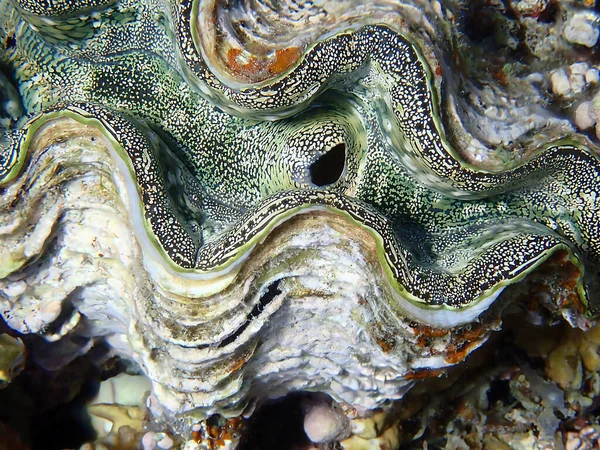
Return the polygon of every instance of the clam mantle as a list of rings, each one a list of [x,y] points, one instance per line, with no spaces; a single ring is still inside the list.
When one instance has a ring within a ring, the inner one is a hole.
[[[401,19],[412,7],[391,1],[392,10],[368,5],[354,13],[328,5],[332,24],[306,6],[307,33],[298,32],[284,6],[269,28],[280,33],[270,43],[260,31],[234,34],[221,5],[206,1],[61,1],[1,0],[0,7],[5,46],[1,53],[20,94],[4,78],[5,128],[0,149],[0,299],[2,318],[16,331],[43,335],[57,351],[45,363],[53,368],[87,351],[98,340],[105,340],[117,355],[135,360],[152,382],[151,409],[157,414],[201,418],[217,413],[236,417],[255,399],[281,396],[293,391],[320,391],[364,414],[403,396],[415,379],[461,361],[499,325],[503,288],[520,281],[554,254],[566,258],[579,270],[577,303],[553,302],[553,309],[576,325],[597,312],[600,262],[600,161],[595,150],[574,139],[550,142],[533,151],[526,162],[497,172],[467,165],[446,137],[440,111],[440,74],[430,68],[438,63],[423,38],[409,32]]]

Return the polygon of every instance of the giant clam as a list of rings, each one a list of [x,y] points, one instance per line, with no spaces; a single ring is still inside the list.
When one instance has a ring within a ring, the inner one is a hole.
[[[1,0],[2,60],[19,92],[5,78],[1,164],[0,312],[8,325],[19,332],[39,334],[53,344],[44,364],[57,368],[104,340],[118,356],[135,361],[152,383],[149,409],[186,437],[196,423],[216,414],[229,418],[250,413],[254,403],[296,392],[320,392],[362,418],[402,397],[418,378],[458,363],[487,340],[508,303],[500,294],[554,256],[577,268],[576,296],[549,298],[542,307],[582,328],[597,311],[600,262],[600,161],[595,145],[573,136],[536,144],[523,160],[497,168],[475,167],[455,146],[475,140],[441,91],[448,63],[434,45],[445,40],[440,3],[384,1],[370,6],[341,2],[247,3],[176,0],[71,1]]]

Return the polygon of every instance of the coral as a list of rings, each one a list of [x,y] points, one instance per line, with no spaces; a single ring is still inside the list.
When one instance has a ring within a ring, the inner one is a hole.
[[[397,405],[422,379],[437,379],[483,345],[517,307],[535,324],[564,320],[574,327],[586,330],[600,309],[600,159],[596,145],[539,100],[544,89],[587,130],[596,123],[593,104],[583,106],[598,82],[598,68],[572,57],[573,51],[590,51],[598,37],[596,12],[548,1],[449,3],[387,0],[365,5],[360,2],[229,2],[190,0],[0,0],[0,61],[9,74],[1,77],[0,202],[0,313],[9,328],[38,339],[32,361],[47,370],[58,370],[102,344],[150,382],[150,397],[138,395],[132,405],[117,396],[87,409],[110,422],[96,448],[243,447],[247,421],[281,397],[300,402],[298,413],[308,438],[323,446],[396,448],[403,439]],[[525,367],[509,374],[510,389],[523,405],[510,420],[520,424],[535,416],[544,439],[556,431],[559,389]],[[566,356],[581,358],[587,370],[598,365],[594,331],[585,336],[575,329],[565,343],[553,346],[548,358],[548,375],[564,389],[582,383],[581,367]],[[447,445],[467,445],[468,439],[446,424]],[[516,62],[525,55],[533,61],[530,68]],[[549,404],[535,405],[532,398],[548,399]],[[480,17],[484,28],[469,28]],[[535,296],[523,287],[537,284]],[[548,48],[563,56],[551,59]]]
[[[594,15],[589,13],[581,12],[572,16],[565,28],[563,34],[566,40],[571,43],[591,48],[596,44],[600,32],[598,29],[597,24],[598,18]]]
[[[25,347],[22,341],[18,338],[15,338],[5,333],[0,335],[0,388],[5,387],[22,370],[25,363]]]
[[[342,440],[350,436],[350,421],[340,406],[326,397],[323,399],[316,399],[312,396],[304,400],[303,404],[304,414],[304,430],[308,438],[314,443],[324,443]]]
[[[103,436],[126,426],[138,432],[142,432],[145,413],[145,400],[152,387],[146,377],[140,375],[136,376],[121,374],[103,381],[100,385],[98,393],[94,399],[88,403],[87,410],[92,418],[92,424],[98,436]]]
[[[122,426],[117,431],[109,433],[109,434],[93,443],[87,443],[81,446],[79,450],[140,450],[140,441],[144,442],[140,437],[140,433],[128,426]],[[155,450],[156,447],[147,446],[144,450]],[[164,449],[167,450],[169,446]]]

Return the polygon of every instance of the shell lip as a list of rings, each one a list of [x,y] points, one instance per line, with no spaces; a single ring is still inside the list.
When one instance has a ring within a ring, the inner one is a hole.
[[[274,202],[304,198],[291,208],[278,210],[255,234],[243,241],[241,245],[227,254],[224,263],[208,270],[186,269],[176,272],[177,276],[193,279],[204,279],[222,276],[229,272],[236,275],[240,269],[251,257],[256,248],[265,242],[275,229],[299,215],[318,214],[316,215],[333,214],[344,219],[350,224],[361,228],[370,234],[376,248],[376,259],[379,263],[381,270],[381,278],[386,280],[393,298],[394,307],[410,318],[419,322],[442,328],[450,328],[472,322],[488,309],[496,300],[507,286],[522,280],[526,275],[545,261],[546,253],[535,260],[528,269],[511,278],[503,279],[486,290],[466,304],[453,305],[448,303],[436,304],[429,303],[408,291],[399,279],[402,274],[389,258],[389,252],[404,253],[407,257],[408,252],[403,250],[394,233],[388,219],[376,212],[373,208],[357,199],[348,197],[341,193],[330,190],[305,189],[284,192],[273,195],[247,213],[247,218],[258,214]],[[570,260],[583,271],[582,263],[570,249],[566,248]],[[408,273],[411,269],[401,255],[404,266],[399,269]],[[581,287],[577,290],[585,305],[586,294]],[[242,328],[232,333],[238,336],[251,321],[246,321]]]
[[[419,265],[414,263],[412,255],[402,246],[394,232],[388,219],[371,206],[332,188],[313,188],[284,191],[271,195],[251,209],[217,240],[203,246],[198,253],[196,268],[184,268],[173,262],[157,237],[152,232],[146,219],[139,188],[136,184],[130,161],[125,156],[105,124],[87,116],[76,108],[72,107],[60,113],[83,124],[97,125],[104,136],[110,153],[117,166],[114,179],[120,178],[120,184],[128,199],[132,222],[143,251],[144,264],[159,285],[186,296],[206,297],[220,292],[233,282],[243,263],[249,259],[254,249],[264,241],[274,229],[298,214],[330,212],[340,216],[370,233],[376,245],[376,254],[382,270],[382,276],[392,288],[398,309],[421,322],[434,322],[439,326],[448,327],[475,319],[480,314],[494,301],[506,285],[519,281],[546,258],[540,257],[525,270],[497,282],[466,302],[453,305],[448,303],[434,304],[409,292],[402,280],[409,280]],[[36,120],[34,126],[38,129],[46,124],[59,113],[44,114],[43,120]],[[581,262],[570,248],[565,248],[578,267],[582,268]],[[584,288],[579,286],[578,291],[586,307],[588,307]]]
[[[538,258],[528,268],[517,275],[500,281],[469,301],[456,306],[445,303],[435,305],[410,293],[400,280],[401,276],[409,279],[412,275],[407,259],[411,258],[410,253],[402,247],[388,219],[366,203],[331,188],[312,188],[284,191],[271,195],[249,210],[228,230],[215,241],[200,247],[197,256],[196,268],[184,268],[173,262],[157,237],[153,236],[144,216],[139,190],[133,183],[131,168],[116,150],[115,142],[110,142],[109,148],[120,169],[127,179],[128,193],[133,219],[137,224],[135,228],[144,231],[137,234],[144,251],[145,264],[164,273],[174,281],[178,280],[199,281],[210,286],[209,290],[199,296],[212,295],[233,282],[243,263],[250,258],[255,248],[263,242],[275,228],[297,215],[302,214],[330,212],[344,218],[350,223],[358,226],[369,232],[376,244],[376,252],[385,278],[400,303],[407,305],[407,314],[420,321],[431,322],[443,327],[455,326],[457,322],[464,323],[475,319],[493,302],[507,285],[517,282],[546,259]],[[575,264],[583,270],[582,263],[569,247],[564,246]],[[587,297],[581,284],[577,291],[587,307]],[[431,314],[437,315],[439,311],[439,320],[435,320]],[[394,265],[392,255],[399,264]],[[222,283],[212,283],[218,280]]]

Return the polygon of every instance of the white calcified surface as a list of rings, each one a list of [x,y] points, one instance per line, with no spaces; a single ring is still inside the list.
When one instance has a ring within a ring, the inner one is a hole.
[[[108,143],[93,129],[65,118],[48,124],[36,136],[31,162],[18,181],[3,193],[1,206],[3,271],[9,273],[0,283],[3,317],[10,326],[23,333],[38,333],[59,347],[66,334],[106,339],[115,354],[136,360],[152,383],[151,409],[171,414],[195,410],[195,418],[218,412],[229,416],[240,414],[250,398],[278,397],[295,390],[323,391],[338,401],[352,405],[361,415],[391,399],[400,398],[413,382],[405,375],[419,368],[433,369],[448,366],[443,354],[451,338],[443,336],[426,349],[415,345],[416,334],[409,320],[400,319],[384,299],[397,297],[386,284],[380,264],[374,254],[375,243],[368,232],[336,215],[316,209],[288,220],[271,233],[235,271],[244,283],[232,282],[213,295],[194,296],[195,282],[161,266],[151,257],[142,258],[140,250],[148,236],[136,226],[134,191]],[[278,284],[273,296],[246,325],[250,313],[274,282]],[[64,364],[93,345],[91,340],[77,351],[62,355]],[[382,334],[390,338],[389,349],[380,342]]]

